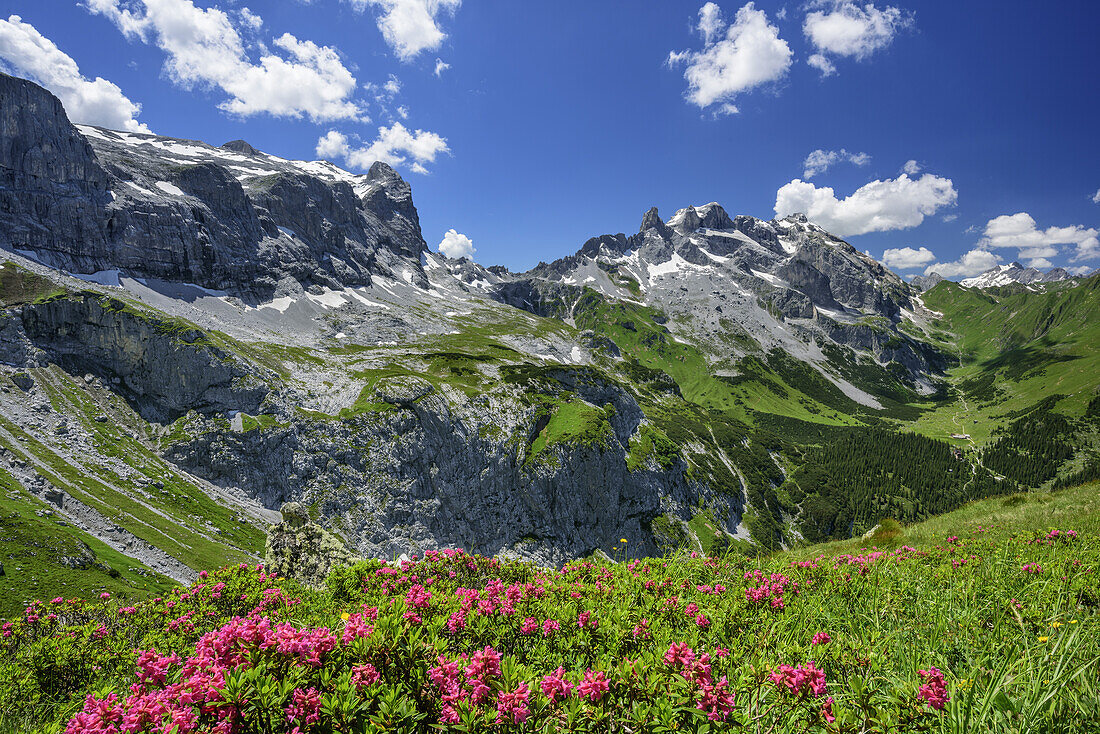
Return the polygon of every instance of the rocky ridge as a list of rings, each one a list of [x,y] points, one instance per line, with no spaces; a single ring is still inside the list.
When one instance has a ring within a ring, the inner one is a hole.
[[[1018,262],[1013,262],[1009,264],[996,266],[978,276],[960,281],[960,285],[970,288],[986,288],[1002,286],[1017,283],[1027,285],[1059,282],[1074,279],[1073,275],[1063,268],[1053,268],[1045,273],[1035,268],[1026,268]]]

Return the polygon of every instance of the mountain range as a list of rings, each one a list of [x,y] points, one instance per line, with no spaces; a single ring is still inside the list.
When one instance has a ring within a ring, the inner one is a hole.
[[[31,82],[0,74],[0,245],[9,252],[0,274],[0,478],[5,484],[6,578],[24,596],[43,584],[43,555],[62,558],[63,584],[122,583],[154,591],[206,567],[257,558],[280,505],[295,500],[358,554],[389,557],[450,546],[555,564],[593,553],[641,556],[684,544],[702,551],[729,544],[750,551],[863,533],[883,518],[913,521],[977,498],[1068,481],[1091,472],[1099,449],[1100,280],[1007,265],[960,284],[930,278],[912,284],[799,214],[768,221],[729,213],[717,203],[644,213],[637,232],[595,235],[570,256],[517,273],[429,251],[408,184],[384,162],[357,176],[326,162],[283,160],[238,140],[221,145],[70,124],[58,99]]]

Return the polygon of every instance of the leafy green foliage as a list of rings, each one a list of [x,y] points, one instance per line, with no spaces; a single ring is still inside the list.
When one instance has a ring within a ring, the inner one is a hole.
[[[664,471],[669,471],[680,457],[679,449],[672,442],[663,431],[649,424],[641,426],[634,436],[630,440],[629,452],[627,456],[627,469],[632,472],[643,468],[652,463]]]

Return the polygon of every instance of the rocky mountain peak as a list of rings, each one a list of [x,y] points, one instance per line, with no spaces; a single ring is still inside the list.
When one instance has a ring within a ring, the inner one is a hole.
[[[663,230],[668,228],[660,217],[657,207],[651,207],[644,215],[639,229],[639,233],[643,233],[650,229],[654,229]]]
[[[688,208],[678,210],[668,221],[667,225],[682,234],[687,234],[693,232],[700,227],[700,218],[697,211],[694,207],[686,207]]]
[[[226,142],[220,148],[249,156],[257,156],[262,155],[261,151],[255,148],[245,141],[240,139]]]
[[[945,279],[937,272],[933,272],[925,276],[915,276],[910,283],[911,287],[918,292],[923,292],[932,288]]]
[[[1054,282],[1069,279],[1073,277],[1071,273],[1063,268],[1060,267],[1056,267],[1046,273],[1043,278],[1044,282]]]
[[[612,235],[608,234],[590,238],[584,243],[578,253],[581,256],[594,258],[605,252],[613,254],[623,254],[628,248],[628,244],[627,239],[623,233]]]
[[[392,275],[408,271],[415,281],[426,283],[419,256],[427,250],[409,185],[386,163],[376,162],[365,175],[352,174],[324,161],[290,161],[263,153],[241,139],[216,147],[196,141],[71,125],[59,100],[44,88],[26,80],[0,74],[0,242],[15,249],[31,251],[43,262],[78,274],[117,270],[132,276],[193,284],[238,295],[247,301],[269,301],[278,289],[338,288],[370,284],[372,274]]]
[[[713,202],[700,206],[690,206],[679,210],[669,219],[667,224],[676,231],[686,235],[701,228],[717,230],[725,230],[734,228],[734,223],[722,206],[715,202]]]
[[[733,221],[723,207],[714,201],[701,207],[695,207],[696,212],[700,218],[700,226],[708,229],[723,230],[730,229],[734,227]]]
[[[376,161],[371,166],[366,175],[369,182],[403,181],[400,176],[391,166],[384,162],[380,161]]]
[[[1070,279],[1075,277],[1063,268],[1055,268],[1045,273],[1035,268],[1025,267],[1018,262],[1014,261],[1006,265],[1000,265],[990,269],[977,276],[960,281],[961,286],[973,288],[986,288],[1002,286],[1018,283],[1024,284],[1057,282]]]

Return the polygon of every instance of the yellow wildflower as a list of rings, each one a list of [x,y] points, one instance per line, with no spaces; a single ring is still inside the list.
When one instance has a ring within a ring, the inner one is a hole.
[[[1056,621],[1051,624],[1052,627],[1056,629],[1061,626],[1062,626],[1063,623]]]
[[[1047,636],[1040,636],[1038,639],[1039,642],[1045,642],[1050,638]]]
[[[350,614],[347,612],[343,612],[340,616],[342,620],[346,621],[350,619]]]
[[[1070,624],[1074,624],[1078,623],[1078,620],[1074,619],[1072,620],[1070,620]]]
[[[625,544],[629,541],[626,540],[628,539],[622,538],[620,540],[621,543]]]

